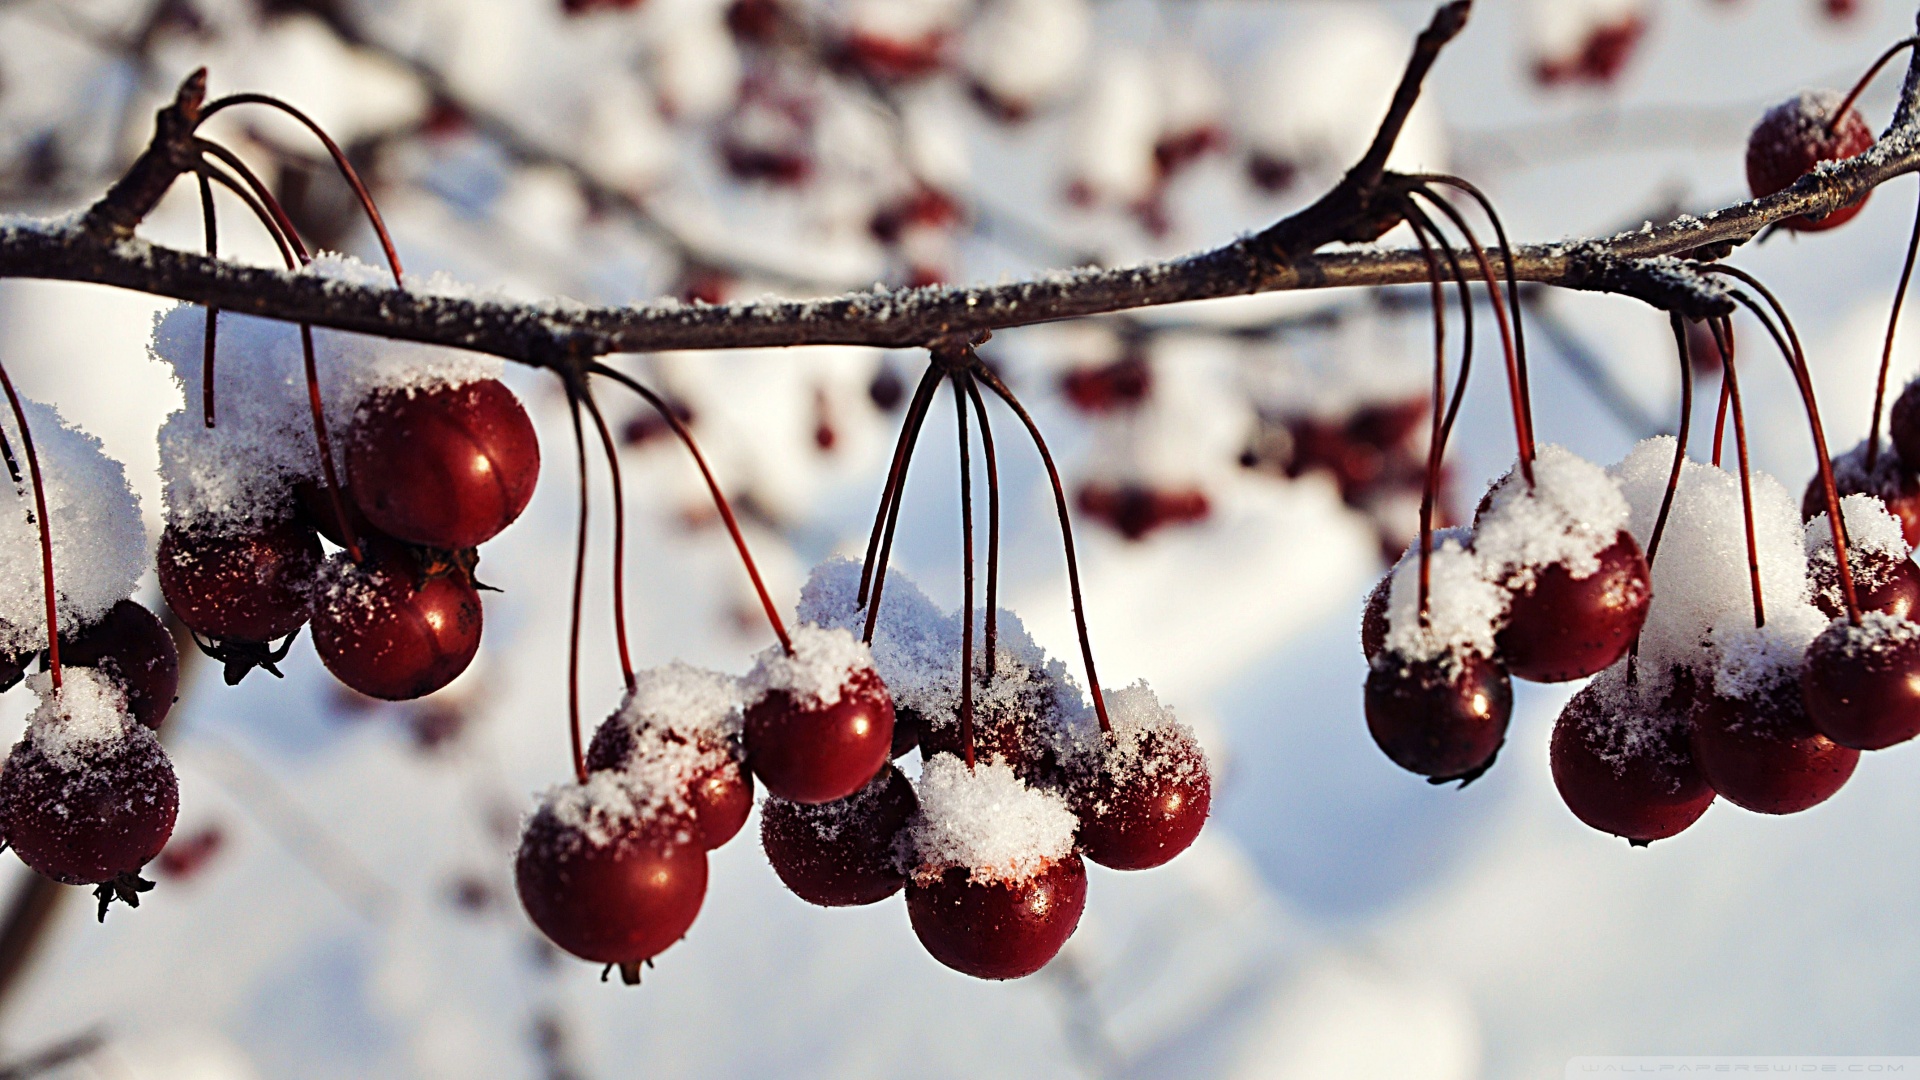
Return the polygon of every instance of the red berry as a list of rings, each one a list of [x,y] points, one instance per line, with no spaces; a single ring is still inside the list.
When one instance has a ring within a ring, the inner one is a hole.
[[[1535,79],[1543,85],[1582,82],[1605,85],[1615,82],[1647,28],[1646,19],[1637,13],[1630,13],[1612,22],[1593,26],[1579,51],[1570,56],[1542,60],[1535,64]]]
[[[0,831],[23,862],[45,876],[69,885],[99,884],[136,873],[167,845],[179,806],[176,776],[156,737],[144,728],[132,724],[122,737],[61,754],[45,752],[31,734],[14,747],[0,773]]]
[[[348,484],[357,505],[375,527],[392,537],[443,550],[471,548],[499,533],[521,513],[532,496],[539,473],[539,445],[531,422],[512,391],[495,379],[482,379],[460,385],[418,390],[386,389],[369,396],[355,415],[345,451]]]
[[[1109,733],[1103,763],[1095,774],[1072,786],[1069,800],[1080,822],[1079,839],[1082,852],[1095,862],[1116,870],[1140,870],[1162,865],[1190,846],[1202,829],[1210,809],[1211,779],[1204,753],[1188,732],[1174,726],[1146,731],[1128,746]]]
[[[827,907],[855,906],[875,903],[899,891],[908,880],[901,866],[905,854],[896,843],[919,807],[912,786],[899,769],[888,765],[869,785],[843,800],[813,806],[770,797],[762,806],[762,843],[772,868],[788,888],[806,902]]]
[[[320,536],[340,547],[346,545],[346,532],[339,527],[330,493],[324,483],[303,481],[293,485],[293,494],[299,520],[316,531]],[[341,502],[356,539],[380,534],[355,503],[351,490],[342,485]]]
[[[1787,188],[1822,162],[1848,159],[1872,146],[1874,135],[1857,109],[1850,108],[1830,134],[1829,125],[1840,100],[1829,92],[1805,92],[1769,110],[1751,132],[1745,160],[1750,189],[1755,198],[1762,198]],[[1782,226],[1796,231],[1825,231],[1853,219],[1868,199],[1864,196],[1816,221],[1803,215],[1783,220]]]
[[[1682,832],[1704,813],[1716,795],[1693,762],[1685,714],[1692,695],[1690,686],[1677,686],[1665,700],[1651,707],[1609,699],[1631,699],[1636,693],[1618,679],[1606,677],[1580,690],[1568,703],[1554,727],[1550,750],[1552,776],[1563,801],[1580,820],[1597,830],[1621,836],[1638,846]],[[1691,682],[1676,675],[1676,684]]]
[[[974,881],[966,868],[949,868],[927,882],[910,882],[907,892],[908,913],[917,937],[932,956],[946,966],[976,978],[999,980],[1020,978],[1038,971],[1053,959],[1077,926],[1085,904],[1086,874],[1082,859],[1070,854],[1026,878],[1013,881]]]
[[[1205,492],[1196,488],[1178,489],[1163,489],[1132,483],[1089,482],[1081,486],[1076,501],[1081,512],[1110,526],[1130,540],[1140,540],[1165,525],[1196,523],[1210,516],[1210,502]]]
[[[158,875],[169,878],[183,880],[196,876],[206,867],[224,846],[225,838],[224,831],[217,825],[209,825],[191,834],[171,839],[159,855],[154,865]]]
[[[1860,627],[1836,620],[1807,649],[1800,678],[1807,714],[1821,733],[1840,745],[1863,750],[1883,749],[1920,735],[1920,626],[1901,618],[1875,613],[1864,615]]]
[[[765,784],[769,793],[790,801],[814,804],[837,801],[861,789],[890,759],[894,718],[893,703],[877,673],[870,668],[858,668],[848,675],[833,703],[799,699],[786,689],[771,689],[746,709],[744,740],[751,769]]]
[[[158,729],[176,699],[179,679],[178,653],[170,633],[150,611],[129,599],[117,602],[104,618],[70,640],[62,638],[61,659],[64,666],[97,668],[112,678],[127,697],[128,710],[136,721],[151,729]]]
[[[656,728],[647,734],[675,746],[691,746],[694,765],[689,774],[676,778],[693,822],[693,837],[704,850],[718,849],[740,831],[752,811],[754,788],[753,775],[745,769],[741,753],[735,746],[721,746],[706,738]],[[637,754],[644,752],[631,725],[618,715],[605,721],[593,735],[585,760],[590,771],[622,771],[628,769]]]
[[[1370,662],[1384,650],[1387,636],[1390,630],[1389,609],[1394,574],[1390,571],[1379,580],[1370,592],[1363,608],[1360,636],[1364,656]]]
[[[1512,705],[1511,682],[1505,670],[1491,660],[1472,654],[1453,661],[1407,661],[1390,653],[1383,653],[1371,666],[1365,689],[1365,709],[1369,730],[1378,746],[1398,766],[1438,782],[1455,779],[1472,780],[1491,764],[1504,740]]]
[[[659,954],[683,937],[698,914],[706,891],[708,868],[705,851],[678,836],[679,822],[598,822],[596,828],[583,827],[548,805],[537,811],[526,826],[515,864],[516,885],[523,905],[533,923],[557,946],[588,961],[623,965],[637,980],[637,965]]]
[[[1748,810],[1770,814],[1798,813],[1827,800],[1845,784],[1858,763],[1859,751],[1837,745],[1815,730],[1806,715],[1797,682],[1787,682],[1750,701],[1708,696],[1694,709],[1690,744],[1693,758],[1704,778],[1719,795]]]
[[[1590,676],[1614,664],[1630,647],[1647,615],[1651,596],[1649,569],[1635,539],[1622,530],[1613,543],[1598,554],[1599,568],[1584,578],[1575,578],[1563,562],[1536,568],[1530,585],[1513,592],[1507,624],[1496,637],[1500,658],[1514,677],[1543,682],[1563,682]]]
[[[312,632],[316,650],[328,670],[349,687],[366,695],[387,700],[411,700],[442,688],[467,668],[477,651],[483,627],[480,597],[463,569],[425,567],[409,549],[390,541],[369,539],[363,548],[363,561],[356,566],[344,551],[335,554],[324,566],[315,589]]]
[[[932,31],[910,39],[900,39],[885,35],[855,30],[842,42],[836,60],[842,65],[880,82],[900,82],[924,77],[944,67],[948,35],[940,31]]]
[[[998,672],[991,689],[976,676],[974,691],[974,751],[977,762],[1004,761],[1018,776],[1029,781],[1056,778],[1059,768],[1059,747],[1051,736],[1058,711],[1057,697],[1061,688],[1043,669],[1020,666]],[[933,717],[922,718],[919,745],[923,762],[942,751],[964,760],[965,745],[956,700]]]
[[[320,560],[321,548],[313,532],[290,518],[261,524],[238,525],[224,529],[168,527],[161,537],[156,560],[159,580],[166,603],[187,627],[202,635],[223,640],[265,642],[290,634],[308,620],[307,589]]]
[[[1868,494],[1880,499],[1892,515],[1900,521],[1905,538],[1910,547],[1920,544],[1920,479],[1892,448],[1883,447],[1870,475],[1865,466],[1865,442],[1832,460],[1837,495]],[[1802,501],[1802,519],[1809,520],[1828,510],[1820,478],[1817,473],[1809,482]]]
[[[1864,552],[1852,547],[1849,555],[1858,605],[1862,611],[1876,611],[1902,618],[1913,618],[1920,603],[1920,568],[1908,557],[1882,551]],[[1830,545],[1809,558],[1809,582],[1813,603],[1830,618],[1840,618],[1844,613],[1844,602],[1837,564]]]
[[[1888,433],[1903,462],[1920,462],[1920,380],[1915,380],[1907,385],[1896,399],[1891,409],[1888,421]]]
[[[1061,391],[1075,407],[1086,413],[1099,414],[1137,406],[1147,398],[1153,385],[1152,371],[1144,355],[1133,354],[1108,364],[1075,368],[1061,377]]]

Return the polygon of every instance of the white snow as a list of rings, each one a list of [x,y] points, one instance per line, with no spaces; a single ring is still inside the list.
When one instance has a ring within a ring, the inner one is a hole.
[[[966,868],[975,882],[1023,882],[1071,853],[1078,823],[1062,795],[1028,786],[1005,763],[983,763],[970,770],[958,757],[942,752],[924,764],[916,790],[921,807],[910,828],[912,847],[918,859],[915,876],[929,880],[949,868]]]
[[[825,706],[836,704],[855,672],[873,668],[873,656],[867,645],[846,629],[801,623],[788,628],[794,652],[790,656],[777,643],[760,653],[743,684],[745,701],[757,702],[774,690],[786,691],[797,703]]]
[[[1509,593],[1491,578],[1483,561],[1457,539],[1435,535],[1430,552],[1428,611],[1424,626],[1419,611],[1419,556],[1417,544],[1395,569],[1389,596],[1387,645],[1376,662],[1445,660],[1454,663],[1468,655],[1493,656],[1494,639],[1507,612]]]
[[[737,736],[741,729],[739,680],[724,673],[706,670],[676,660],[663,667],[636,672],[635,687],[614,716],[635,732],[656,727],[692,736],[697,735],[721,741]]]
[[[50,672],[31,675],[27,684],[39,700],[28,721],[28,740],[61,770],[77,773],[96,763],[122,743],[146,733],[150,742],[152,734],[133,720],[127,709],[124,692],[112,678],[95,669],[67,667],[62,670],[62,687],[54,691]]]
[[[1617,481],[1604,470],[1557,445],[1541,444],[1532,464],[1535,484],[1529,487],[1516,467],[1493,488],[1489,508],[1475,524],[1473,547],[1492,573],[1500,577],[1513,589],[1525,588],[1537,571],[1555,563],[1565,566],[1575,579],[1588,577],[1599,568],[1598,554],[1612,545],[1627,525],[1630,510]]]
[[[1082,75],[1091,39],[1092,14],[1088,0],[991,0],[968,26],[961,59],[971,78],[998,101],[1013,107],[1031,109],[1050,102],[1063,93]]]

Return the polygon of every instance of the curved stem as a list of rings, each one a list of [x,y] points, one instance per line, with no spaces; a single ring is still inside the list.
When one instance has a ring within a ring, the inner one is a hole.
[[[48,638],[48,665],[53,689],[57,691],[62,687],[62,674],[57,616],[57,605],[50,521],[46,506],[44,483],[36,449],[20,398],[4,366],[0,363],[0,389],[4,391],[20,432],[33,492],[41,552]]]
[[[884,506],[885,520],[881,542],[872,568],[871,591],[868,597],[862,640],[870,644],[876,631],[892,549],[912,455],[932,402],[933,391],[938,389],[939,374],[937,365],[929,365],[929,373],[933,378],[927,398],[919,403],[918,412],[910,416],[903,434],[906,439],[906,455]]]
[[[1650,578],[1679,487],[1686,458],[1693,408],[1694,385],[1689,337],[1684,321],[1678,313],[1669,313],[1679,364],[1681,395],[1680,415],[1673,463],[1657,516],[1646,547],[1646,562]],[[1627,678],[1632,682],[1637,674],[1637,664],[1641,640],[1641,631],[1636,629],[1629,651]]]
[[[793,651],[791,641],[748,547],[732,510],[691,433],[665,400],[633,378],[597,360],[589,365],[590,372],[613,380],[647,401],[671,428],[691,455],[705,482],[759,598],[770,625],[785,652],[790,655]]]
[[[1722,349],[1723,367],[1731,401],[1742,500],[1743,518],[1755,628],[1765,626],[1765,612],[1761,584],[1751,480],[1751,469],[1741,396],[1737,376],[1737,366],[1728,350]]]
[[[228,96],[206,104],[200,112],[200,122],[231,106],[249,103],[267,105],[288,115],[306,127],[322,143],[361,204],[381,245],[397,286],[402,282],[402,271],[396,249],[370,192],[345,154],[337,144],[317,123],[296,107],[271,96],[257,93],[243,93]]]
[[[973,361],[973,373],[991,389],[1021,420],[1033,441],[1047,471],[1055,498],[1065,553],[1074,617],[1091,696],[1102,733],[1112,731],[1103,693],[1096,672],[1085,615],[1067,498],[1054,460],[1036,423],[1001,379],[974,354],[970,346],[968,352]]]
[[[1730,389],[1723,372],[1717,405],[1711,457],[1711,464],[1717,468],[1722,466],[1724,440],[1730,405]],[[1727,319],[1715,319],[1712,325],[1717,344],[1724,341],[1729,347],[1733,340],[1732,326]],[[1724,345],[1721,349],[1723,357],[1726,351]]]
[[[216,343],[219,308],[214,305],[206,305],[206,323],[203,336],[203,424],[208,429],[215,427],[215,369]],[[204,222],[205,249],[209,258],[218,258],[218,239],[215,208],[211,183],[204,171],[196,171]]]
[[[1419,513],[1419,568],[1417,584],[1417,613],[1422,626],[1427,625],[1430,599],[1430,569],[1432,542],[1432,518],[1444,445],[1443,435],[1445,427],[1442,417],[1448,413],[1445,384],[1445,291],[1438,260],[1428,233],[1433,225],[1410,200],[1406,200],[1407,220],[1430,267],[1431,306],[1434,331],[1434,358],[1433,397],[1428,453]]]
[[[612,590],[617,651],[627,693],[632,694],[636,688],[636,679],[630,651],[626,618],[625,581],[625,516],[623,484],[618,451],[605,417],[588,387],[581,394],[582,400],[595,425],[610,473],[613,503],[613,585]]]
[[[196,139],[194,145],[203,155],[211,155],[241,178],[271,216],[273,228],[277,229],[303,265],[311,261],[311,256],[286,212],[268,186],[235,154],[224,146],[205,139]]]
[[[1915,265],[1916,254],[1920,254],[1920,207],[1916,207],[1914,222],[1910,236],[1899,282],[1891,309],[1880,366],[1878,372],[1866,454],[1866,470],[1870,476],[1877,466],[1885,393],[1898,323]]]
[[[1536,441],[1531,402],[1530,379],[1522,314],[1522,304],[1513,254],[1514,250],[1501,218],[1490,198],[1476,185],[1460,177],[1447,174],[1421,174],[1414,179],[1447,185],[1465,193],[1476,201],[1491,223],[1500,246],[1504,268],[1509,311],[1512,323],[1513,343],[1524,416],[1529,442]]]
[[[1891,59],[1920,42],[1920,38],[1909,37],[1891,46],[1868,68],[1841,102],[1827,122],[1826,129],[1829,137],[1835,132],[1839,123],[1873,79]]]
[[[984,401],[970,372],[962,372],[960,376],[971,401],[980,433],[987,474],[989,501],[989,529],[985,605],[983,682],[991,686],[996,668],[997,613],[997,588],[1000,530],[1000,491],[995,446]]]
[[[960,718],[964,760],[970,772],[975,765],[975,732],[972,691],[973,682],[974,592],[973,521],[967,403],[958,372],[954,372],[951,381],[957,420],[962,529],[963,573],[962,630],[960,693]]]
[[[301,337],[304,373],[308,391],[311,417],[324,479],[335,520],[342,533],[343,546],[356,564],[362,560],[362,554],[355,530],[347,510],[344,495],[338,478],[324,416],[312,328],[310,324],[302,323],[299,328]]]
[[[855,602],[864,607],[868,600],[868,593],[885,524],[896,493],[902,483],[917,431],[918,424],[939,381],[939,370],[930,364],[916,388],[910,404],[904,415],[894,454],[877,509],[867,548]]]
[[[277,223],[264,205],[237,180],[212,164],[203,160],[196,167],[196,174],[221,185],[244,203],[260,222],[275,242],[287,267],[291,270],[299,265],[296,255],[281,232]]]
[[[578,521],[569,628],[568,689],[568,709],[571,752],[577,782],[587,783],[588,775],[584,760],[579,685],[582,622],[584,602],[584,580],[588,550],[589,526],[589,492],[587,458],[579,399],[580,389],[569,380],[567,390],[578,468]]]

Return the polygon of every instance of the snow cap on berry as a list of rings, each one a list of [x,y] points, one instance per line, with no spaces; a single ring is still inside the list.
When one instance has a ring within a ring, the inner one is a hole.
[[[676,661],[665,666],[635,673],[635,686],[614,716],[635,732],[656,728],[690,736],[704,736],[717,741],[732,739],[741,733],[740,682],[735,677]]]
[[[53,408],[24,398],[22,403],[41,469],[51,535],[57,619],[63,632],[73,633],[100,620],[115,603],[130,596],[149,563],[147,540],[137,500],[126,479],[123,465],[105,455],[99,440],[65,422]],[[0,515],[0,654],[17,655],[44,649],[48,644],[43,568],[38,521],[22,437],[11,411],[0,407],[0,425],[20,471],[20,483],[5,484]]]
[[[69,667],[63,669],[63,686],[55,691],[50,673],[37,673],[26,680],[40,701],[28,720],[25,739],[61,770],[75,773],[110,755],[129,739],[153,741],[153,733],[131,717],[122,688],[112,677],[97,669]]]
[[[959,640],[958,622],[938,609],[908,576],[894,569],[888,569],[871,649],[872,661],[898,707],[916,708],[941,685],[955,686]],[[857,635],[864,630],[866,611],[857,601],[861,563],[837,556],[816,566],[802,589],[796,615],[801,622],[819,627],[838,627]]]
[[[790,656],[777,644],[757,655],[755,665],[743,681],[745,700],[755,703],[775,690],[787,692],[797,703],[830,707],[837,702],[855,672],[874,669],[870,648],[845,628],[801,624],[793,627],[790,634],[793,651]]]
[[[1641,668],[1658,686],[1663,672],[1679,666],[1709,679],[1725,661],[1728,690],[1750,691],[1762,674],[1772,669],[1815,620],[1826,622],[1810,604],[1802,527],[1795,502],[1780,483],[1762,472],[1752,474],[1756,545],[1769,632],[1753,636],[1753,606],[1739,477],[1725,470],[1690,460],[1685,463],[1652,571],[1653,600],[1641,633]],[[1664,435],[1641,442],[1613,471],[1632,510],[1631,531],[1644,549],[1648,545],[1672,469],[1675,439]]]
[[[915,876],[930,880],[949,868],[967,868],[976,883],[1025,881],[1071,853],[1078,822],[1062,795],[1027,786],[1006,763],[982,763],[971,769],[951,753],[939,753],[926,762],[917,787],[920,809],[910,828],[911,843],[919,861]]]
[[[1137,772],[1154,778],[1166,773],[1171,779],[1184,780],[1196,773],[1205,775],[1209,764],[1191,728],[1177,718],[1172,708],[1162,703],[1144,679],[1119,690],[1108,690],[1104,696],[1112,729],[1100,759],[1101,770],[1120,780]]]
[[[1848,549],[1848,563],[1857,589],[1871,589],[1886,583],[1910,554],[1900,522],[1879,498],[1865,494],[1843,495],[1840,501]],[[1828,609],[1838,611],[1844,608],[1829,516],[1822,511],[1806,523],[1804,535],[1811,583]]]
[[[683,783],[668,782],[667,777],[682,778],[687,774],[674,769],[683,763],[651,754],[637,754],[634,770],[590,772],[586,782],[557,784],[539,795],[522,831],[527,840],[550,844],[559,852],[584,847],[605,848],[643,836],[678,843],[692,843],[691,820]],[[689,755],[698,755],[698,749],[682,743]]]
[[[1397,657],[1399,662],[1449,659],[1455,661],[1470,655],[1493,656],[1494,638],[1507,612],[1508,593],[1488,577],[1484,562],[1457,538],[1435,535],[1430,556],[1428,617],[1423,627],[1419,610],[1419,554],[1417,545],[1394,569],[1388,607],[1388,632],[1381,658]]]
[[[1574,701],[1590,696],[1593,708],[1576,714],[1591,737],[1588,741],[1597,755],[1621,773],[1637,760],[1651,760],[1669,763],[1684,751],[1685,742],[1673,736],[1688,720],[1685,701],[1674,700],[1676,673],[1671,669],[1654,668],[1643,660],[1634,664],[1634,679],[1627,678],[1629,659],[1623,659],[1596,676]]]
[[[1599,569],[1599,553],[1611,546],[1628,523],[1630,509],[1617,480],[1604,469],[1556,445],[1542,444],[1532,465],[1535,483],[1530,487],[1517,470],[1508,473],[1490,490],[1488,506],[1475,523],[1473,548],[1495,576],[1517,590],[1531,584],[1535,571],[1551,564],[1564,565],[1574,579],[1586,578]]]

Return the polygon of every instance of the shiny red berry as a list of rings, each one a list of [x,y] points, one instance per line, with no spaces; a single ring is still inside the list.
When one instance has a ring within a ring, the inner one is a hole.
[[[1874,135],[1857,109],[1851,109],[1829,130],[1840,97],[1829,92],[1805,92],[1769,110],[1751,132],[1746,153],[1746,170],[1752,195],[1758,199],[1783,190],[1824,162],[1851,158],[1873,145]],[[1781,221],[1782,226],[1797,231],[1825,231],[1853,219],[1868,199],[1864,196],[1816,221],[1803,215]]]
[[[1888,416],[1888,433],[1903,462],[1920,462],[1920,380],[1915,380],[1907,385],[1896,399]]]
[[[697,765],[678,781],[684,785],[681,794],[692,816],[694,838],[704,850],[716,849],[732,839],[744,825],[753,808],[754,782],[752,774],[745,768],[742,754],[735,745],[720,745],[704,737],[661,731],[657,737],[682,744],[693,743]],[[633,728],[619,715],[602,723],[590,743],[585,760],[590,771],[619,771],[627,768],[638,750]]]
[[[1865,468],[1865,443],[1832,460],[1837,495],[1868,494],[1878,498],[1901,524],[1904,536],[1909,546],[1920,545],[1920,479],[1892,448],[1883,448],[1870,475]],[[1821,478],[1817,474],[1809,480],[1801,506],[1803,519],[1810,520],[1827,510]]]
[[[309,612],[308,586],[321,559],[320,544],[312,531],[289,518],[262,524],[236,525],[222,529],[169,527],[162,535],[156,559],[159,582],[167,604],[186,626],[206,637],[230,641],[266,642],[288,635],[307,621]]]
[[[1833,796],[1852,774],[1860,756],[1857,750],[1839,746],[1815,730],[1805,712],[1798,683],[1790,681],[1752,701],[1734,700],[1715,695],[1703,699],[1693,712],[1690,746],[1694,760],[1707,782],[1720,795],[1744,809],[1767,814],[1793,814],[1810,808]]]
[[[1887,615],[1867,614],[1859,627],[1837,620],[1807,648],[1800,681],[1807,713],[1816,729],[1840,745],[1863,750],[1883,749],[1920,735],[1920,625]]]
[[[1398,766],[1438,782],[1477,777],[1492,761],[1503,743],[1511,711],[1512,691],[1508,674],[1495,662],[1471,654],[1456,661],[1407,661],[1386,652],[1371,665],[1364,696],[1368,728],[1378,746]]]
[[[48,754],[30,737],[15,745],[0,773],[0,832],[23,861],[43,875],[69,885],[99,884],[136,873],[163,849],[172,832],[178,808],[178,789],[175,774],[157,739],[144,727],[134,726],[121,739],[63,754]]]
[[[151,729],[158,729],[176,699],[179,679],[179,660],[175,642],[156,616],[144,607],[130,600],[118,601],[103,619],[61,643],[61,661],[66,666],[95,668],[110,676],[126,695],[128,709],[135,720]]]
[[[901,835],[919,807],[911,784],[897,768],[889,766],[859,793],[829,804],[807,805],[770,797],[762,806],[761,839],[770,864],[786,887],[806,902],[827,907],[854,906],[875,903],[899,891],[908,880],[901,865],[908,853],[898,847]]]
[[[698,845],[678,838],[679,823],[628,824],[591,830],[564,819],[550,806],[541,808],[527,824],[515,862],[516,888],[529,918],[555,945],[585,960],[635,969],[682,938],[697,916],[705,896],[708,874],[707,855]]]
[[[539,473],[540,455],[534,427],[515,395],[498,380],[482,379],[460,385],[418,390],[383,389],[370,397],[356,413],[345,448],[347,481],[356,504],[377,529],[401,540],[442,549],[469,549],[494,536],[519,516],[532,496]]]
[[[1915,608],[1920,606],[1920,568],[1908,557],[1885,552],[1849,551],[1858,605],[1862,611],[1873,611],[1908,619],[1915,618]],[[1830,547],[1809,560],[1809,582],[1813,603],[1830,618],[1840,618],[1844,613],[1844,600],[1836,562]]]
[[[950,868],[925,883],[916,880],[907,887],[908,914],[917,937],[934,958],[949,967],[975,978],[997,980],[1019,978],[1036,972],[1052,960],[1077,927],[1085,904],[1086,874],[1082,859],[1070,854],[1023,880],[975,882],[966,868]]]
[[[869,667],[851,672],[833,704],[798,699],[786,689],[772,689],[746,709],[744,741],[750,766],[772,795],[795,802],[815,804],[837,801],[861,789],[890,760],[894,719],[893,702],[879,676]]]
[[[1603,684],[1591,684],[1572,697],[1556,722],[1551,741],[1551,771],[1562,800],[1579,819],[1591,827],[1642,845],[1680,833],[1704,813],[1716,795],[1693,761],[1685,715],[1692,697],[1684,688],[1655,709],[1622,707],[1608,696],[1626,694],[1615,679]]]
[[[331,557],[315,585],[312,630],[316,650],[327,669],[346,685],[363,694],[387,700],[411,700],[442,688],[465,670],[477,652],[482,632],[482,603],[464,569],[424,567],[413,551],[391,541],[370,541],[363,545],[363,561],[355,565],[344,551]]]
[[[1088,859],[1116,870],[1143,870],[1164,864],[1191,845],[1205,824],[1211,804],[1211,778],[1204,752],[1187,732],[1178,728],[1162,728],[1142,733],[1131,747],[1117,748],[1110,735],[1108,750],[1098,771],[1069,788],[1069,801],[1080,822],[1078,834],[1081,851]]]
[[[1499,657],[1512,676],[1539,682],[1565,682],[1593,675],[1616,662],[1630,647],[1646,617],[1651,597],[1650,571],[1635,539],[1624,531],[1598,555],[1599,567],[1586,577],[1575,578],[1563,562],[1536,568],[1529,583],[1512,594],[1507,623],[1496,637]]]

